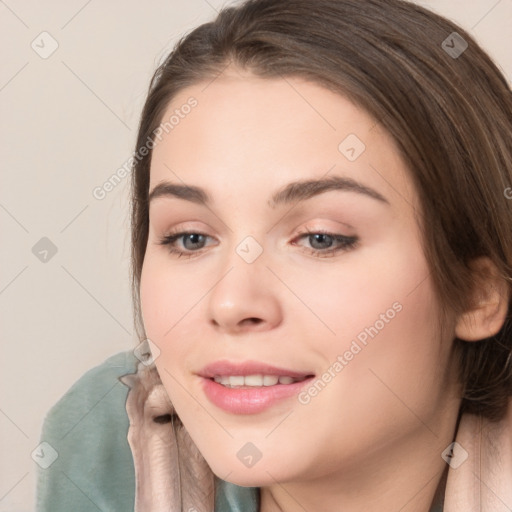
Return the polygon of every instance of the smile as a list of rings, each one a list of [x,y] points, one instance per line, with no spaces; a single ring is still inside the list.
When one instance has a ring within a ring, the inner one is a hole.
[[[279,384],[283,385],[287,385],[304,380],[307,377],[297,378],[285,375],[281,376],[273,375],[253,374],[255,375],[240,376],[242,375],[232,376],[215,376],[214,381],[226,387],[231,388],[274,386]]]

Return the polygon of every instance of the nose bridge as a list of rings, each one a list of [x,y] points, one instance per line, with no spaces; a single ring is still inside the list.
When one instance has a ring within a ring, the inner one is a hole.
[[[248,324],[258,325],[261,330],[279,323],[281,314],[281,306],[278,299],[275,280],[267,267],[268,262],[268,256],[262,244],[252,235],[245,235],[242,240],[231,249],[231,253],[226,257],[221,275],[214,285],[209,297],[208,314],[212,323],[217,326],[230,330],[236,330]]]

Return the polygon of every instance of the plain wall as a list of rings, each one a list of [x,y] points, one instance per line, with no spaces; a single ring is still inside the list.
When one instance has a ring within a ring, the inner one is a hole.
[[[0,511],[18,512],[34,510],[36,466],[30,455],[38,443],[44,414],[82,374],[117,352],[132,349],[138,343],[133,327],[129,278],[129,232],[128,177],[100,200],[92,194],[123,165],[133,152],[139,116],[152,72],[181,35],[213,17],[224,2],[216,0],[134,2],[86,0],[44,2],[7,0],[0,3],[0,35],[4,49],[0,71],[0,122],[1,152],[0,221],[2,236],[0,271],[0,298],[2,349],[0,368]],[[489,52],[511,82],[512,72],[512,0],[425,0],[420,3],[460,23]],[[43,59],[53,43],[49,36],[39,36],[45,30],[59,44],[56,52]]]

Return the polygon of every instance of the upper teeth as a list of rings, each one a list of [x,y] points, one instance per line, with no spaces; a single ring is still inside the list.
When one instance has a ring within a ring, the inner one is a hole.
[[[231,387],[238,386],[271,386],[275,385],[279,382],[281,384],[290,384],[304,379],[302,378],[295,378],[288,376],[265,375],[259,374],[254,375],[242,376],[215,376],[214,381],[223,385]]]

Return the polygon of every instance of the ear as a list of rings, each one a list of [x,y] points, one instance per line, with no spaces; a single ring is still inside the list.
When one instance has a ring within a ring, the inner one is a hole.
[[[503,326],[507,314],[510,295],[508,283],[500,274],[495,264],[488,257],[481,257],[472,261],[470,265],[473,271],[475,285],[469,302],[470,308],[458,317],[455,328],[455,334],[457,338],[467,341],[479,341],[497,334]]]

